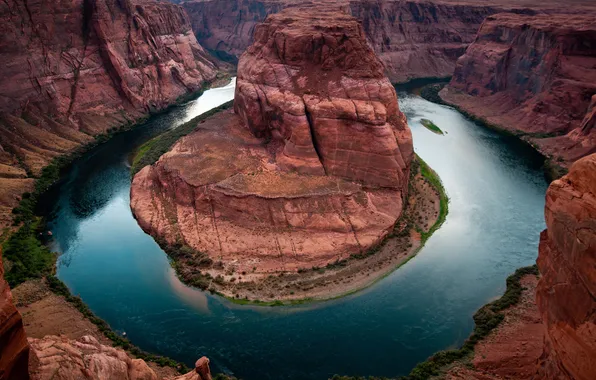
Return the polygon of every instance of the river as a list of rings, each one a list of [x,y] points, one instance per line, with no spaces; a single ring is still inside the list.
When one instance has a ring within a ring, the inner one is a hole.
[[[445,223],[429,240],[416,258],[372,287],[343,299],[295,307],[263,307],[234,305],[226,300],[185,286],[177,280],[165,254],[152,239],[138,227],[129,207],[130,174],[129,159],[135,148],[157,133],[176,126],[234,97],[234,82],[225,87],[206,91],[200,98],[151,118],[145,125],[121,134],[86,154],[73,165],[55,193],[48,224],[54,235],[53,248],[61,254],[58,261],[58,277],[116,331],[125,332],[131,341],[143,349],[186,362],[190,367],[202,354],[210,357],[213,372],[225,371],[245,380],[284,379],[326,379],[333,374],[391,376],[406,374],[417,363],[438,350],[458,347],[473,329],[472,316],[478,308],[504,291],[506,277],[519,267],[532,264],[536,260],[539,234],[544,227],[543,212],[546,184],[536,156],[525,147],[469,121],[452,108],[431,103],[415,95],[400,92],[400,106],[413,132],[415,150],[440,175],[450,199],[450,212]],[[430,119],[448,134],[442,136],[431,133],[420,124],[421,118]]]

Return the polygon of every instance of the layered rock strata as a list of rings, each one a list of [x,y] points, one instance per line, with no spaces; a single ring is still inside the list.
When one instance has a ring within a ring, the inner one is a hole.
[[[0,254],[0,379],[29,379],[28,368],[29,348],[20,313],[17,310],[13,303],[12,295],[8,284],[4,279],[4,267],[2,261],[1,252]]]
[[[131,208],[144,230],[173,244],[186,245],[209,256],[214,265],[205,269],[212,272],[218,268],[245,274],[290,271],[324,265],[364,251],[380,242],[391,229],[402,212],[413,152],[411,135],[403,114],[399,111],[395,91],[383,72],[383,66],[366,42],[361,24],[332,5],[306,8],[290,8],[271,16],[255,29],[255,42],[240,59],[234,110],[221,113],[199,125],[196,131],[182,139],[154,165],[141,170],[134,178],[131,191]]]
[[[555,379],[591,379],[596,372],[596,163],[596,154],[584,158],[573,164],[568,175],[552,183],[547,192],[545,213],[547,228],[541,235],[539,256],[537,261],[542,277],[538,285],[536,299],[546,330],[544,351],[540,371],[542,378]]]
[[[594,96],[596,92],[596,15],[545,15],[529,16],[509,14],[498,14],[487,18],[480,29],[476,40],[459,60],[450,84],[441,93],[442,98],[468,112],[484,119],[489,123],[521,136],[529,141],[545,154],[565,167],[579,158],[596,151],[596,130],[594,126]]]
[[[454,364],[447,374],[446,379],[474,379],[483,380],[509,378],[521,379],[576,380],[592,379],[596,370],[596,278],[594,271],[596,265],[596,153],[579,160],[572,165],[568,174],[553,182],[547,190],[545,212],[547,229],[541,232],[537,264],[541,275],[537,283],[534,275],[522,277],[523,292],[521,301],[504,312],[506,318],[490,335],[476,346],[471,368],[463,363]]]
[[[588,0],[574,0],[563,5],[560,1],[512,0],[486,1],[464,0],[435,0],[431,1],[409,0],[405,1],[391,0],[370,1],[366,0],[345,0],[342,6],[362,23],[369,42],[377,55],[387,68],[387,75],[392,82],[403,82],[414,78],[429,77],[446,77],[452,75],[458,58],[464,53],[468,45],[474,41],[477,32],[486,17],[499,12],[511,12],[531,14],[539,12],[556,13],[596,12],[596,5]],[[296,5],[297,1],[281,0],[189,0],[179,1],[188,13],[199,42],[221,58],[236,61],[251,43],[255,28],[267,15],[278,12],[286,6]]]
[[[0,198],[1,224],[9,223],[8,214],[17,201],[20,193],[31,188],[34,176],[55,157],[91,141],[93,136],[165,107],[181,96],[200,89],[203,83],[216,77],[216,68],[193,34],[188,17],[181,7],[167,2],[119,0],[77,0],[69,2],[52,2],[37,0],[19,1],[9,0],[0,4],[0,61],[4,62],[0,76]]]

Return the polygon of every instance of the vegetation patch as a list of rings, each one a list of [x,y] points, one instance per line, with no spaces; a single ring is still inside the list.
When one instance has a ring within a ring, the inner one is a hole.
[[[398,380],[425,380],[441,374],[445,367],[457,361],[465,358],[473,354],[476,344],[482,340],[504,320],[505,316],[502,312],[503,311],[519,302],[522,296],[523,288],[520,281],[525,275],[539,275],[538,267],[535,265],[517,269],[514,274],[510,275],[506,281],[507,286],[504,294],[497,300],[485,305],[476,312],[473,318],[475,322],[475,327],[473,332],[460,349],[440,351],[433,355],[425,361],[416,365],[409,375],[399,377]],[[336,375],[331,378],[333,380],[367,380],[363,377],[353,377]],[[387,378],[369,377],[368,380],[379,380]]]
[[[41,196],[59,181],[63,172],[67,169],[74,160],[80,157],[86,152],[108,140],[116,134],[132,128],[136,123],[130,122],[119,128],[110,128],[106,133],[99,135],[91,142],[78,148],[71,153],[54,158],[47,166],[43,168],[39,177],[35,181],[33,193],[23,193],[19,205],[12,210],[13,215],[13,226],[18,227],[16,231],[5,238],[2,243],[2,249],[6,268],[5,277],[10,286],[13,287],[31,278],[40,278],[53,272],[57,255],[49,250],[42,241],[47,235],[44,228],[45,224],[42,217],[36,215],[36,207]],[[138,122],[143,122],[147,118],[142,118]]]
[[[223,110],[230,108],[233,104],[233,100],[221,105],[196,117],[189,121],[148,141],[137,150],[134,156],[131,171],[133,176],[144,167],[153,164],[164,154],[169,151],[176,141],[195,130],[199,122],[206,119]]]
[[[430,185],[438,192],[440,200],[439,216],[433,226],[427,231],[420,231],[422,244],[423,245],[428,239],[444,222],[448,213],[448,209],[449,199],[438,174],[420,157],[416,154],[416,161],[420,167],[421,174]]]
[[[421,124],[425,127],[432,132],[440,135],[444,135],[444,133],[435,123],[428,119],[421,119]]]

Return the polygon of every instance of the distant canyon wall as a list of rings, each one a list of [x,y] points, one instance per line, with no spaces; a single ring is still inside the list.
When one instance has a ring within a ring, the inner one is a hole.
[[[583,15],[534,15],[500,14],[488,17],[482,25],[474,42],[459,60],[450,84],[441,94],[445,100],[460,107],[466,111],[483,118],[488,122],[525,138],[546,155],[551,157],[558,163],[565,166],[586,155],[596,152],[595,106],[596,102],[596,14],[590,13]]]
[[[181,96],[200,89],[203,83],[216,77],[216,68],[210,57],[198,43],[192,31],[188,17],[180,6],[166,2],[119,0],[77,0],[66,2],[54,2],[39,0],[18,1],[10,0],[0,3],[0,61],[4,62],[0,76],[0,226],[9,223],[9,213],[18,201],[19,194],[32,187],[34,176],[55,157],[91,141],[93,136],[167,106]]]
[[[468,44],[472,42],[479,27],[486,16],[502,10],[488,5],[451,4],[438,2],[400,1],[377,1],[356,0],[341,2],[345,4],[345,10],[349,12],[361,22],[370,44],[387,69],[387,75],[392,82],[403,82],[413,78],[426,77],[446,77],[452,74],[457,58],[463,54]],[[219,54],[219,58],[237,59],[251,43],[255,26],[269,14],[279,12],[282,8],[298,3],[284,0],[199,0],[181,2],[191,19],[193,28],[201,45]]]
[[[568,379],[585,380],[592,379],[596,371],[596,153],[577,161],[571,168],[569,174],[551,184],[547,192],[545,212],[547,228],[541,235],[539,251],[538,265],[542,276],[538,285],[536,299],[546,330],[544,351],[539,368],[539,379]]]

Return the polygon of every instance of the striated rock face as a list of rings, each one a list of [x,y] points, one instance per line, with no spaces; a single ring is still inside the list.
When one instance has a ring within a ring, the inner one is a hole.
[[[29,339],[34,357],[31,361],[31,378],[38,380],[56,380],[79,379],[98,380],[111,379],[134,380],[158,380],[156,373],[141,359],[132,359],[123,350],[100,344],[93,336],[85,336],[78,340],[70,340],[64,337],[52,336],[47,336],[41,339]],[[212,380],[209,367],[209,360],[205,356],[197,361],[195,370],[184,375],[173,378],[170,380]]]
[[[541,234],[538,263],[542,276],[537,289],[537,303],[546,329],[545,348],[540,369],[540,378],[551,379],[592,379],[596,371],[596,170],[596,155],[592,154],[578,161],[571,167],[569,174],[551,184],[547,192],[545,214],[548,228]]]
[[[273,15],[255,29],[255,42],[243,55],[239,63],[234,109],[255,136],[283,145],[278,152],[277,159],[283,169],[310,174],[329,175],[362,182],[368,185],[402,189],[407,182],[409,163],[412,157],[412,139],[403,114],[399,112],[395,91],[383,72],[384,67],[368,46],[361,25],[352,17],[337,11],[329,17],[319,16],[313,21],[306,19],[313,15],[302,8],[289,8],[280,15]],[[331,28],[329,22],[337,22],[341,27]]]
[[[34,0],[22,1],[8,0],[0,4],[0,61],[4,62],[0,75],[0,201],[4,225],[8,219],[6,215],[15,204],[17,196],[32,185],[32,180],[26,178],[28,174],[36,174],[56,156],[70,151],[108,129],[165,107],[181,96],[199,89],[204,82],[213,79],[216,73],[215,67],[193,34],[188,17],[180,6],[164,2],[124,0],[76,0],[65,2]]]
[[[490,5],[464,4],[451,4],[439,1],[431,2],[409,1],[379,1],[354,0],[342,2],[343,8],[362,23],[366,35],[375,52],[386,67],[389,79],[393,82],[400,82],[419,77],[444,77],[452,74],[457,58],[463,54],[468,44],[473,41],[476,32],[485,17],[500,10]],[[192,21],[193,28],[201,44],[207,48],[219,53],[222,58],[234,59],[240,56],[252,42],[252,38],[256,25],[269,14],[276,13],[295,2],[279,0],[199,0],[182,2],[182,6],[186,9]]]
[[[0,253],[0,379],[29,379],[28,370],[29,347],[23,326],[21,316],[14,305],[12,299],[12,295],[8,284],[4,279],[4,269]]]
[[[546,15],[528,16],[509,14],[500,14],[488,17],[480,29],[475,41],[458,61],[453,77],[448,87],[441,92],[443,99],[485,119],[490,123],[524,136],[547,155],[557,158],[565,165],[585,155],[596,151],[596,133],[594,127],[594,112],[591,100],[596,91],[596,14],[589,15]]]
[[[402,211],[413,152],[411,135],[403,115],[399,112],[395,91],[383,73],[383,66],[366,43],[361,25],[335,6],[306,8],[290,8],[270,17],[255,30],[255,42],[240,59],[234,110],[221,113],[199,125],[196,131],[182,139],[152,167],[146,167],[134,177],[131,192],[131,206],[141,226],[150,233],[171,243],[187,245],[240,272],[263,273],[321,266],[363,251],[376,244],[390,231]],[[218,271],[208,265],[206,271]]]

